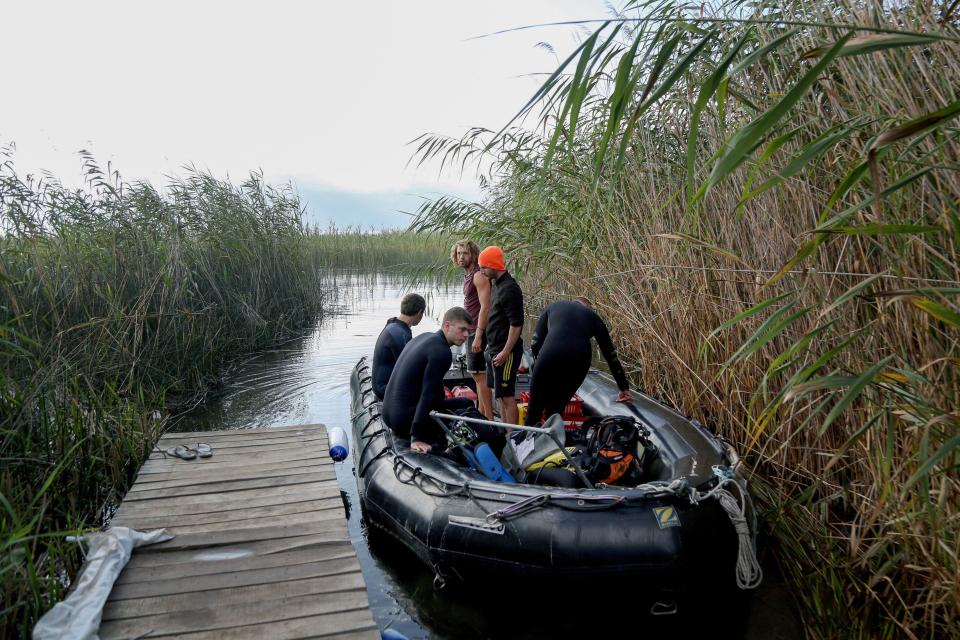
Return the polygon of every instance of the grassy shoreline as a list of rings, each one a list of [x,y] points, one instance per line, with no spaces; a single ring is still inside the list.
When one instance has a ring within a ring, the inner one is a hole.
[[[435,244],[400,233],[366,234],[350,230],[327,234],[305,228],[298,194],[287,189],[270,187],[256,174],[238,186],[196,172],[170,182],[163,191],[103,173],[89,157],[84,165],[89,181],[85,189],[70,190],[51,180],[19,176],[9,154],[0,158],[0,354],[0,545],[0,637],[28,637],[34,620],[61,597],[82,561],[77,545],[65,543],[63,536],[101,527],[132,481],[139,467],[166,426],[167,411],[197,402],[232,361],[296,334],[315,323],[329,302],[323,275],[345,267],[368,266],[382,270],[400,262],[416,264],[437,258]],[[367,265],[356,255],[364,246],[369,252]]]
[[[808,637],[947,637],[959,633],[960,484],[957,480],[960,340],[960,94],[960,22],[929,4],[896,7],[877,2],[714,3],[691,9],[669,2],[630,2],[621,17],[591,33],[520,114],[540,123],[538,129],[473,130],[459,140],[424,137],[420,157],[485,157],[493,162],[493,179],[482,204],[443,199],[423,206],[413,228],[459,234],[504,246],[531,293],[545,300],[574,295],[590,296],[614,328],[619,348],[640,386],[724,433],[750,463],[765,530],[777,541],[779,567],[793,585]]]

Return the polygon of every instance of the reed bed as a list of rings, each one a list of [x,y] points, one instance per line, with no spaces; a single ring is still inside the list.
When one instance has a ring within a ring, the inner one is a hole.
[[[401,274],[446,270],[452,240],[441,234],[428,235],[415,233],[405,230],[366,230],[356,227],[339,228],[332,224],[328,229],[308,228],[308,246],[317,261],[334,269],[382,273],[397,273]]]
[[[60,598],[81,561],[76,545],[64,542],[64,535],[101,527],[166,425],[168,415],[200,401],[232,359],[303,330],[320,316],[328,293],[322,284],[323,266],[301,224],[301,206],[295,193],[266,185],[256,173],[237,187],[196,171],[169,183],[162,192],[143,183],[127,183],[86,156],[87,188],[72,191],[52,179],[17,175],[9,149],[0,158],[0,398],[0,610],[0,637],[28,636],[35,618]]]
[[[960,127],[960,20],[958,3],[798,2],[681,4],[668,1],[630,3],[607,23],[586,25],[582,43],[502,131],[475,129],[458,139],[429,135],[420,139],[416,155],[458,164],[491,159],[489,185],[481,203],[444,198],[423,205],[412,228],[458,234],[502,245],[536,303],[582,294],[597,302],[640,386],[717,429],[743,452],[780,568],[792,584],[808,638],[960,637],[960,417],[958,413],[960,358]]]

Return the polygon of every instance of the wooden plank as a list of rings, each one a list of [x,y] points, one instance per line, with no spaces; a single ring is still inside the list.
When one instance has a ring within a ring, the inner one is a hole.
[[[239,445],[225,446],[219,443],[210,442],[204,443],[209,445],[214,457],[237,456],[242,455],[246,456],[259,452],[290,451],[294,449],[307,447],[320,451],[326,451],[328,447],[326,438],[317,438],[313,440],[303,440],[294,438],[283,440],[265,440],[261,443],[247,442]],[[150,454],[150,460],[170,460],[179,461],[184,459],[168,453],[164,449],[164,453],[154,452]],[[195,446],[196,442],[177,442],[178,446],[182,445]]]
[[[303,459],[289,459],[281,461],[252,463],[245,466],[235,467],[216,467],[217,473],[225,474],[246,471],[251,475],[258,473],[298,466],[327,466],[331,463],[324,458],[318,459],[314,457],[307,457]],[[163,469],[161,464],[151,469],[141,468],[137,478],[137,482],[144,482],[153,481],[154,476],[163,479],[173,477],[201,477],[215,468],[204,465],[195,469],[179,469],[175,467]]]
[[[205,436],[215,437],[221,434],[248,434],[252,437],[256,437],[273,434],[281,434],[317,431],[326,432],[326,427],[322,424],[307,424],[303,425],[297,425],[277,427],[261,427],[249,429],[240,429],[213,431],[175,432],[167,432],[162,438],[179,438],[194,439]]]
[[[241,479],[217,480],[204,483],[194,483],[178,481],[159,483],[159,485],[128,492],[125,500],[178,499],[188,496],[194,496],[233,492],[244,490],[263,488],[280,487],[335,479],[336,475],[333,469],[275,477],[256,477]]]
[[[343,504],[342,497],[338,494],[322,500],[311,500],[282,504],[271,504],[259,507],[242,507],[228,511],[208,512],[196,514],[175,516],[145,512],[139,515],[127,513],[123,516],[114,517],[111,526],[125,526],[141,530],[150,530],[169,526],[172,521],[179,525],[189,525],[225,522],[264,517],[272,517],[342,508]]]
[[[183,465],[188,464],[194,467],[209,466],[224,466],[243,467],[254,464],[300,461],[305,460],[322,460],[327,457],[327,452],[307,449],[284,454],[280,452],[276,453],[256,453],[240,458],[234,457],[221,459],[215,455],[209,458],[200,458],[188,461],[169,458],[165,460],[149,460],[143,465],[149,473],[157,470],[167,472],[177,470]]]
[[[212,553],[231,554],[252,553],[258,556],[277,554],[304,549],[320,549],[331,544],[338,545],[343,543],[342,539],[331,540],[330,532],[323,532],[299,537],[240,543],[232,546],[227,545],[208,550],[172,550],[159,553],[144,553],[145,548],[137,549],[127,564],[127,569],[131,570],[146,567],[153,567],[196,562],[198,553]]]
[[[236,587],[271,584],[303,579],[354,572],[360,567],[355,557],[328,560],[314,563],[220,574],[196,576],[189,580],[173,579],[148,582],[123,583],[115,585],[110,595],[110,600],[119,600],[193,592],[199,592]]]
[[[212,513],[264,506],[288,504],[310,500],[320,500],[340,495],[339,487],[334,481],[319,483],[315,487],[303,488],[299,491],[279,493],[275,495],[265,494],[256,498],[248,495],[230,499],[224,499],[213,505],[202,502],[198,504],[179,504],[175,501],[158,502],[154,501],[133,501],[122,504],[116,515],[119,519],[144,515],[165,516],[174,516]]]
[[[254,463],[241,467],[230,468],[224,467],[217,467],[217,473],[235,473],[239,471],[246,471],[251,475],[262,472],[266,472],[279,469],[291,468],[295,466],[328,466],[332,461],[307,457],[309,458],[304,459]],[[195,469],[173,467],[167,470],[157,469],[152,471],[141,468],[137,478],[137,482],[150,482],[155,477],[162,479],[166,478],[186,476],[193,477],[201,477],[215,467],[199,466]]]
[[[250,518],[225,522],[197,524],[175,524],[165,527],[169,533],[179,536],[198,533],[257,528],[274,525],[281,523],[286,527],[305,526],[321,522],[335,522],[343,524],[344,516],[341,505],[333,505],[335,509],[287,515],[280,518],[273,516],[262,518]],[[343,526],[344,538],[348,538],[346,531],[346,526]]]
[[[336,478],[331,475],[325,478],[298,482],[291,486],[280,486],[256,488],[234,491],[223,491],[204,493],[196,495],[177,496],[174,490],[163,490],[171,492],[169,498],[172,498],[166,502],[181,504],[205,504],[215,508],[218,502],[222,500],[241,500],[249,498],[256,498],[276,495],[280,496],[300,493],[298,492],[328,487],[336,484]],[[141,501],[163,501],[163,496],[147,495],[140,494],[129,495],[124,498],[124,505],[128,500],[131,504]]]
[[[220,531],[196,534],[188,533],[178,535],[174,539],[143,548],[142,553],[155,553],[173,549],[183,549],[234,544],[242,542],[280,538],[290,538],[322,532],[346,530],[346,523],[342,517],[337,517],[305,525],[260,527],[233,531]]]
[[[319,462],[329,459],[329,450],[327,444],[295,443],[266,447],[255,447],[239,449],[221,449],[214,447],[212,455],[206,458],[197,457],[191,460],[185,460],[172,456],[164,456],[152,455],[144,464],[149,463],[151,467],[166,465],[177,471],[198,469],[216,463],[229,463],[247,462],[271,457],[280,460],[289,460],[289,456],[307,452]]]
[[[116,584],[172,579],[217,573],[223,573],[310,563],[330,559],[352,557],[354,553],[353,545],[348,541],[295,550],[282,553],[259,555],[240,555],[243,550],[235,550],[225,553],[219,550],[203,550],[191,552],[191,561],[172,565],[163,565],[155,567],[132,567],[132,570],[124,570],[118,578]]]
[[[213,453],[211,457],[188,460],[167,453],[165,448],[163,453],[154,450],[150,455],[149,462],[164,461],[179,463],[190,462],[209,462],[216,461],[217,457],[222,457],[240,455],[253,455],[259,453],[265,453],[273,451],[288,451],[298,446],[318,451],[327,451],[330,445],[325,438],[320,438],[306,441],[295,439],[280,441],[270,440],[261,445],[257,443],[247,443],[242,446],[231,445],[221,447],[219,443],[205,443],[210,445]]]
[[[102,638],[124,638],[135,637],[149,631],[152,637],[201,631],[224,630],[228,635],[233,628],[251,625],[282,621],[287,619],[366,609],[367,598],[364,590],[354,590],[327,594],[323,599],[310,595],[279,600],[275,599],[232,605],[197,608],[101,624],[100,633]]]
[[[260,640],[265,637],[274,640],[289,640],[303,638],[321,638],[350,631],[362,631],[369,630],[371,639],[380,637],[369,610],[359,609],[351,611],[315,616],[309,616],[270,623],[231,628],[226,630],[210,631],[178,635],[180,637],[191,640],[223,640],[224,634],[233,640]]]
[[[254,476],[261,477],[277,477],[324,470],[330,467],[326,464],[312,464],[308,462],[302,465],[290,466],[277,464],[275,468],[256,471],[241,468],[218,471],[214,474],[199,472],[192,472],[181,473],[177,472],[150,474],[138,477],[135,485],[130,490],[131,492],[147,488],[157,488],[157,483],[178,481],[189,483],[204,483],[237,479],[247,479]]]
[[[174,611],[215,606],[221,606],[309,595],[315,596],[364,586],[362,572],[358,571],[267,585],[258,585],[188,593],[184,593],[106,602],[103,613],[103,620],[117,620]]]
[[[315,430],[303,432],[273,432],[269,430],[262,430],[250,431],[237,430],[231,431],[211,432],[203,436],[191,437],[183,437],[175,433],[167,433],[157,441],[168,446],[204,442],[216,446],[259,446],[271,442],[312,441],[326,442],[328,436],[324,430]]]
[[[207,467],[192,469],[176,469],[168,471],[160,471],[152,473],[142,473],[137,476],[135,487],[152,483],[178,479],[188,479],[194,481],[204,481],[215,468],[216,478],[227,479],[251,477],[255,475],[268,476],[284,475],[298,469],[311,470],[326,468],[332,465],[324,460],[303,460],[260,464],[237,468],[225,467]]]

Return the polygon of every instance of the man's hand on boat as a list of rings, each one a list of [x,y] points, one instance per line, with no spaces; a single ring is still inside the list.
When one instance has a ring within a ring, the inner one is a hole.
[[[410,449],[418,453],[427,453],[431,451],[432,447],[431,445],[421,441],[411,441]]]
[[[617,397],[617,402],[629,402],[633,399],[630,392],[628,388],[627,390],[621,390]]]

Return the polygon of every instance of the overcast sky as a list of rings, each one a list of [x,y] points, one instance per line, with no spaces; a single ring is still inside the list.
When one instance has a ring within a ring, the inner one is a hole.
[[[407,142],[426,131],[459,136],[472,126],[501,127],[525,103],[543,79],[530,75],[554,70],[558,58],[537,43],[550,43],[562,59],[579,40],[576,27],[550,27],[475,39],[498,30],[548,22],[609,16],[606,3],[598,0],[323,2],[49,2],[36,1],[4,3],[0,49],[5,79],[0,108],[0,145],[16,143],[15,163],[20,173],[47,169],[69,184],[80,183],[78,149],[89,149],[104,164],[109,160],[127,180],[144,179],[160,184],[187,163],[238,180],[257,167],[273,182],[293,181],[307,202],[314,222],[402,227],[408,220],[393,209],[414,209],[420,196],[440,193],[477,194],[475,176],[437,175],[436,168],[404,168],[412,152]]]

